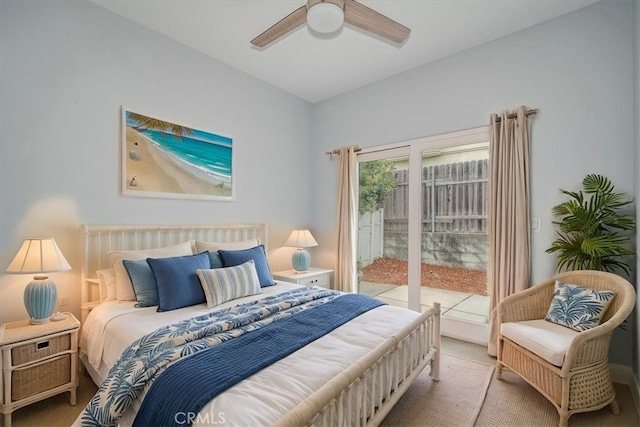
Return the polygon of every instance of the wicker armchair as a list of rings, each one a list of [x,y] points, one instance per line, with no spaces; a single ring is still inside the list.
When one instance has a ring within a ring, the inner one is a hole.
[[[614,414],[620,414],[609,372],[608,361],[609,345],[614,329],[624,321],[632,311],[636,300],[634,287],[626,280],[611,273],[596,271],[574,271],[559,274],[528,289],[505,298],[497,307],[499,328],[496,376],[500,380],[503,368],[512,371],[530,384],[546,397],[556,408],[560,416],[559,426],[567,427],[569,417],[575,413],[598,410],[611,403],[611,409]],[[561,366],[557,366],[506,337],[502,335],[504,323],[544,319],[552,300],[556,279],[585,288],[616,291],[616,295],[609,306],[600,325],[588,330],[575,333],[574,337],[568,338],[568,346]]]

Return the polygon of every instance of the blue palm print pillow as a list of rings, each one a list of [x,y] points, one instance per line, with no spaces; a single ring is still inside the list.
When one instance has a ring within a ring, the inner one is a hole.
[[[614,291],[602,291],[583,288],[556,280],[553,298],[545,320],[579,331],[584,331],[599,325],[605,312],[615,295]]]

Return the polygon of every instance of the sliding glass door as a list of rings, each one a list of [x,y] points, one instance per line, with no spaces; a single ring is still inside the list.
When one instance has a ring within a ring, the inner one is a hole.
[[[448,318],[485,326],[488,313],[488,299],[486,295],[487,233],[487,216],[488,133],[487,127],[466,131],[415,140],[387,148],[364,150],[358,156],[360,209],[358,247],[359,292],[371,295],[391,304],[421,311],[438,300],[443,306],[443,320]]]

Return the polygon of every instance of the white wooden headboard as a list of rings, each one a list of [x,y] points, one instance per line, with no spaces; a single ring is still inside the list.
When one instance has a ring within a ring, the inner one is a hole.
[[[82,285],[82,303],[99,300],[99,288],[96,271],[102,269],[111,268],[108,252],[119,250],[137,250],[155,248],[176,244],[191,240],[198,240],[210,242],[233,242],[257,238],[268,250],[268,228],[266,224],[257,223],[255,224],[195,224],[173,225],[82,225],[81,229],[82,251],[81,281]]]

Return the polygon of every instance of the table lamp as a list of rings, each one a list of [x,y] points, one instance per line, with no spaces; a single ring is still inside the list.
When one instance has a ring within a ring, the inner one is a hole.
[[[292,262],[294,269],[297,273],[303,273],[308,271],[310,264],[310,254],[305,248],[319,245],[318,244],[311,234],[309,230],[293,230],[291,234],[284,245],[290,247],[294,247],[299,248],[292,254]]]
[[[7,273],[16,273],[20,274],[35,273],[33,280],[26,286],[24,294],[24,304],[29,315],[31,324],[47,323],[57,303],[57,292],[55,283],[42,273],[65,271],[72,269],[53,238],[31,238],[25,240],[18,252],[6,270]]]

